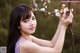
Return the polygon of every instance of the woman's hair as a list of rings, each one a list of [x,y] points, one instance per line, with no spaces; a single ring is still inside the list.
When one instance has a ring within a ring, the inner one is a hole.
[[[35,13],[34,9],[29,6],[22,4],[24,5],[20,5],[14,8],[11,13],[10,17],[9,30],[8,38],[7,43],[7,53],[15,53],[15,45],[19,38],[20,38],[21,34],[20,29],[19,31],[18,26],[20,25],[20,21],[22,18],[22,21],[31,17],[31,10],[35,15]]]

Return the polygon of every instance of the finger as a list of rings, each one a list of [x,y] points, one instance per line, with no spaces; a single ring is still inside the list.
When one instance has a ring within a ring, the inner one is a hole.
[[[66,7],[65,9],[64,7],[64,12],[62,17],[65,19],[66,19],[68,15],[66,14],[68,10],[69,11],[70,10]]]
[[[64,12],[66,15],[67,11],[68,11],[70,10],[66,7],[65,9],[64,7]]]
[[[70,10],[70,14],[68,18],[67,17],[67,21],[71,22],[72,24],[73,16],[73,15],[71,11]]]
[[[70,10],[70,14],[68,18],[69,19],[73,19],[73,14]]]
[[[60,17],[59,17],[61,21],[62,15],[63,17],[63,12],[64,12],[62,8],[60,11]]]

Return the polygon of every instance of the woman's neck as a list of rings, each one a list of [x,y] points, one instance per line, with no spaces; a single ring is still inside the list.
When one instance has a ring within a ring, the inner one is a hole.
[[[31,34],[29,34],[22,32],[21,35],[21,37],[27,40],[29,40],[31,36]]]

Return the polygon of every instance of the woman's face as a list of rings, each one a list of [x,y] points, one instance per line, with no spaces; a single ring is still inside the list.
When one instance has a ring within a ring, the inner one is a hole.
[[[20,26],[19,27],[21,31],[21,33],[31,34],[35,32],[37,23],[35,16],[32,11],[31,13],[31,17],[28,19],[22,21],[21,19],[20,24]]]

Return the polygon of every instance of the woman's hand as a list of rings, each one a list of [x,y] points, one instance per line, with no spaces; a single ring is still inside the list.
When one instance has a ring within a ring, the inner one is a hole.
[[[71,24],[73,19],[73,15],[71,11],[70,12],[68,15],[67,12],[68,11],[70,10],[68,8],[64,8],[63,12],[64,12],[60,17],[60,24],[66,27],[70,24]]]

